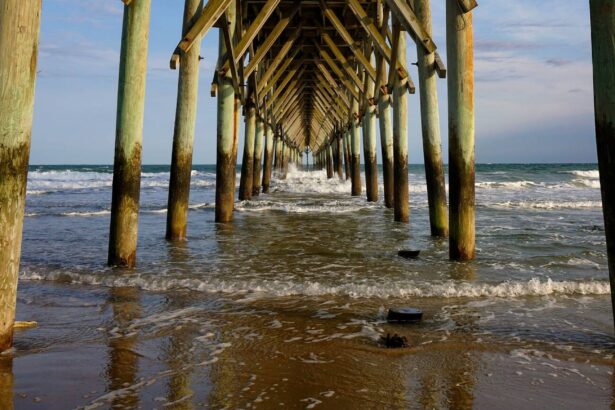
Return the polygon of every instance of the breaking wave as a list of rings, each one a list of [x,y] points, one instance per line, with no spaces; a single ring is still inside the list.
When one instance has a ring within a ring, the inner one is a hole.
[[[564,209],[578,209],[601,208],[602,206],[601,201],[558,201],[560,202],[552,201],[506,201],[492,204],[487,206],[498,208],[525,209],[541,209],[545,210]]]
[[[387,284],[381,283],[361,283],[327,284],[316,281],[306,281],[298,282],[292,281],[257,279],[252,280],[190,279],[167,278],[158,276],[132,275],[90,274],[67,272],[38,273],[25,270],[21,272],[20,279],[34,281],[60,281],[66,283],[112,287],[134,287],[149,291],[159,292],[177,290],[186,290],[247,296],[258,298],[294,296],[324,296],[329,295],[346,296],[354,298],[399,298],[403,297],[440,298],[470,298],[491,297],[512,298],[534,296],[565,295],[610,295],[610,286],[608,281],[591,280],[587,281],[565,281],[543,280],[532,278],[526,281],[509,281],[498,283],[459,282],[454,280],[426,282],[402,281]]]
[[[566,173],[585,178],[588,178],[599,179],[599,171],[597,170],[583,170],[585,171],[578,170],[574,170],[572,171],[567,171]]]

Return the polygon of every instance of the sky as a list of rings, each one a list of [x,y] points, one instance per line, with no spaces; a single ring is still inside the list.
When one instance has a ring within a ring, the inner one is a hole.
[[[474,12],[476,127],[476,162],[481,163],[576,162],[596,162],[592,83],[589,8],[587,0],[481,0]],[[45,0],[43,4],[34,121],[30,164],[111,164],[113,160],[116,114],[117,87],[123,6],[121,0]],[[169,59],[180,38],[183,0],[152,0],[143,140],[143,164],[170,164],[176,99],[178,71],[169,70]],[[215,163],[216,99],[209,95],[217,55],[218,33],[214,27],[203,40],[198,109],[193,162],[197,164]],[[410,163],[423,163],[418,92],[408,99],[409,157]],[[446,64],[444,0],[432,1],[435,43]],[[447,133],[446,80],[438,80],[443,152],[447,162]],[[416,46],[408,40],[408,63],[416,62]],[[411,77],[418,83],[416,66],[409,66]],[[238,157],[239,162],[244,143],[241,136]]]

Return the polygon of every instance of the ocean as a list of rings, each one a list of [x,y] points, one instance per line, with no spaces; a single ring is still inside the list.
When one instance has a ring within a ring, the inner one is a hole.
[[[214,224],[215,165],[193,166],[187,242],[176,243],[164,241],[169,166],[143,166],[137,269],[126,270],[106,268],[112,175],[112,166],[30,166],[17,309],[18,320],[37,320],[39,328],[17,332],[12,362],[0,361],[0,378],[10,381],[10,389],[0,387],[0,396],[21,408],[138,408],[546,408],[609,408],[613,402],[614,339],[598,173],[596,164],[479,164],[476,168],[477,261],[462,263],[448,261],[448,240],[430,238],[425,177],[422,166],[410,166],[410,225],[394,223],[393,213],[380,202],[367,204],[365,197],[350,197],[350,181],[327,180],[325,171],[291,170],[286,180],[273,179],[271,193],[237,204],[233,224]],[[388,307],[413,306],[425,311],[421,324],[401,326],[385,322]],[[409,349],[384,349],[379,340],[388,333],[407,337]],[[409,261],[396,256],[399,249],[420,249],[420,259]]]

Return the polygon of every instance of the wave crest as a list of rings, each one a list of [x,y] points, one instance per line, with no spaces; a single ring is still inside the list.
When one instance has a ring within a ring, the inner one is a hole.
[[[55,272],[41,273],[25,271],[20,273],[20,280],[62,281],[75,284],[92,285],[111,287],[135,287],[148,291],[159,292],[177,290],[188,290],[212,293],[221,293],[248,296],[255,298],[295,296],[320,296],[329,295],[346,296],[354,298],[400,298],[405,297],[436,298],[473,298],[490,297],[513,298],[533,296],[566,295],[610,295],[610,285],[608,281],[591,280],[587,281],[555,281],[551,279],[543,280],[532,278],[527,281],[509,281],[498,283],[479,283],[452,281],[423,282],[403,281],[389,284],[375,283],[371,284],[365,283],[326,284],[315,281],[300,282],[273,280],[230,280],[212,279],[208,280],[167,278],[158,276],[135,275],[87,274],[68,272]]]

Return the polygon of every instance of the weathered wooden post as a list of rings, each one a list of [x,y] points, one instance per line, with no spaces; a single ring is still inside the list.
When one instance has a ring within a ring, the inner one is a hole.
[[[349,119],[351,127],[351,156],[350,160],[351,166],[351,196],[360,196],[362,192],[361,181],[360,150],[360,135],[358,119],[359,111],[359,105],[357,99],[353,100],[351,115]]]
[[[346,175],[345,179],[348,180],[351,178],[351,171],[350,138],[350,132],[348,127],[344,127],[345,129],[343,133],[344,158],[345,162],[345,175]]]
[[[378,171],[376,153],[376,109],[372,99],[366,105],[366,111],[363,118],[363,138],[366,188],[367,202],[378,202]],[[367,96],[374,96],[375,82],[366,73],[367,83]],[[372,55],[372,62],[374,61]]]
[[[612,305],[615,312],[615,2],[611,0],[590,0],[591,29],[592,43],[594,94],[596,137],[606,238]]]
[[[447,22],[448,91],[449,133],[449,173],[450,207],[449,223],[450,227],[450,258],[454,260],[470,260],[475,258],[475,186],[474,143],[475,132],[474,121],[474,77],[472,12],[463,13],[457,0],[447,0],[446,6]]]
[[[114,166],[108,260],[110,266],[134,267],[136,262],[141,170],[141,153],[148,45],[149,25],[151,0],[137,0],[124,6],[123,26],[120,58]]]
[[[251,97],[249,98],[245,107],[245,128],[244,147],[241,171],[239,193],[239,200],[249,200],[252,198],[253,186],[254,155],[256,132],[256,109]]]
[[[39,39],[41,0],[1,0],[0,5],[0,352],[9,349],[12,345],[16,303],[16,297],[26,195],[26,186],[29,162]]]
[[[339,157],[337,149],[336,136],[335,130],[331,136],[330,144],[332,149],[333,167],[333,173],[336,174],[339,166]]]
[[[393,125],[391,119],[391,107],[390,96],[385,93],[380,93],[378,101],[379,121],[382,159],[383,180],[384,192],[384,203],[387,208],[393,208],[394,204],[394,170],[393,147]]]
[[[186,237],[193,149],[197,103],[199,76],[199,64],[200,38],[198,38],[190,50],[180,55],[180,64],[172,156],[169,187],[166,238],[170,240],[184,240]],[[187,33],[197,17],[201,15],[203,0],[186,0],[184,9],[183,26],[183,36]]]
[[[274,149],[275,156],[274,161],[274,168],[277,174],[281,168],[281,160],[282,142],[280,138],[279,131],[276,131],[276,133],[274,137],[275,144]]]
[[[285,138],[282,143],[284,143],[282,153],[282,179],[286,179],[288,173],[290,154],[290,147],[288,142]]]
[[[435,67],[435,53],[428,53],[421,44],[417,44],[417,49],[421,111],[423,148],[427,190],[429,206],[431,235],[438,237],[446,237],[448,233],[448,220],[444,169],[441,151],[440,124],[437,90],[437,79]],[[432,22],[430,4],[430,0],[414,0],[414,10],[426,33],[431,36],[432,32]]]
[[[383,65],[378,80],[380,84],[377,84],[376,91],[378,94],[378,114],[381,146],[383,178],[384,196],[384,203],[387,208],[393,208],[394,204],[394,174],[393,127],[391,117],[391,97],[387,85],[386,64],[383,56],[378,56],[379,63]],[[383,27],[388,28],[388,16],[386,21],[384,21],[383,2],[378,2],[377,7],[377,20],[378,26],[383,31]]]
[[[269,193],[270,182],[271,180],[273,157],[273,143],[274,145],[273,132],[271,126],[267,124],[266,126],[264,158],[264,164],[262,184],[262,189],[263,193]]]
[[[265,122],[261,118],[257,118],[254,152],[254,162],[252,192],[253,196],[257,196],[260,194],[261,186],[262,155],[263,151],[263,146],[265,130]]]
[[[327,167],[326,165],[327,171],[327,178],[329,179],[333,178],[334,172],[334,166],[333,161],[334,161],[333,157],[332,148],[331,144],[327,144],[326,151],[326,161]]]
[[[215,222],[231,222],[233,217],[236,169],[237,139],[240,101],[239,96],[235,94],[232,78],[231,70],[218,74],[217,113],[217,151],[216,174],[216,199]],[[226,12],[231,39],[235,44],[236,10],[236,0],[233,0]],[[219,57],[217,65],[219,69],[223,67],[227,57],[227,51],[224,38],[223,30],[219,30]]]
[[[335,141],[337,149],[337,156],[338,160],[337,169],[337,174],[339,179],[342,180],[344,179],[344,158],[343,149],[342,136],[338,129],[338,131],[335,136]]]
[[[410,218],[409,201],[408,170],[408,155],[407,151],[408,147],[407,122],[407,86],[405,81],[396,73],[393,88],[393,140],[394,162],[394,220],[401,222],[408,223]],[[397,61],[406,61],[406,32],[400,30],[397,49]],[[393,24],[399,24],[393,17]]]

